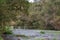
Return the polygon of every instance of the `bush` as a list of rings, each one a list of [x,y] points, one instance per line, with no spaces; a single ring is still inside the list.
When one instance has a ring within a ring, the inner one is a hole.
[[[12,34],[12,30],[9,29],[11,29],[10,26],[5,26],[4,32],[5,30],[4,34]]]
[[[46,33],[42,31],[39,33],[44,34]]]
[[[11,31],[7,31],[2,34],[12,34],[12,32]]]
[[[0,40],[3,40],[2,36],[1,38],[0,36]]]

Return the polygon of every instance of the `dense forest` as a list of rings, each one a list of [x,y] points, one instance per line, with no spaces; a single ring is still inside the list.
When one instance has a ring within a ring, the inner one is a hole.
[[[40,1],[32,3],[29,9],[29,12],[31,17],[34,22],[33,23],[34,26],[35,24],[34,28],[38,27],[37,28],[37,29],[41,29],[52,30],[60,30],[60,10],[59,12],[60,8],[60,0],[40,0]]]
[[[16,28],[16,29],[19,28],[19,29],[60,30],[60,0],[34,0],[34,2],[29,2],[29,0],[0,0],[0,36],[6,32],[11,33],[11,31],[10,30],[12,26],[13,28]],[[2,40],[2,39],[0,39],[0,40]],[[2,38],[0,37],[0,38]]]
[[[0,31],[4,32],[4,31],[7,25],[8,27],[13,26],[15,28],[19,28],[19,27],[23,29],[39,29],[42,30],[40,29],[45,30],[60,30],[60,0],[42,0],[38,1],[34,0],[36,1],[32,3],[28,2],[28,0],[0,0]]]

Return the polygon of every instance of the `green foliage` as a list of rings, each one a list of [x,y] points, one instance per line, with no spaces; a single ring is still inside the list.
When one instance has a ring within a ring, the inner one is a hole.
[[[6,1],[7,0],[0,0],[0,3],[2,3]]]
[[[9,28],[11,25],[11,21],[17,22],[17,21],[21,19],[17,18],[18,15],[19,17],[21,13],[24,14],[28,15],[26,14],[28,14],[29,2],[25,0],[16,0],[18,1],[14,0],[0,0],[0,34],[1,34],[5,32],[8,34],[11,34],[10,28]],[[16,24],[17,24],[17,23],[16,22]],[[6,28],[6,26],[7,26],[7,27]]]
[[[4,40],[3,39],[0,35],[0,40]]]
[[[12,34],[12,30],[11,30],[10,26],[6,26],[2,28],[0,28],[1,33],[0,31],[0,35],[4,33],[5,34]]]
[[[53,40],[57,40],[55,37]]]
[[[24,0],[16,0],[18,1],[14,0],[0,0],[0,26],[3,28],[1,29],[0,30],[6,30],[4,29],[6,25],[10,25],[11,20],[12,21],[16,22],[17,27],[18,26],[21,26],[21,28],[25,28],[23,27],[30,29],[50,29],[52,24],[50,26],[46,26],[48,25],[49,22],[50,24],[51,19],[53,21],[57,19],[54,19],[58,16],[60,16],[60,1],[54,0],[41,0],[40,2],[30,3],[28,1]],[[52,26],[52,28],[53,28],[53,27]],[[7,30],[8,30],[8,29],[7,28]]]
[[[5,26],[5,30],[4,28],[5,34],[12,34],[12,30],[11,30],[10,26]]]
[[[46,33],[42,31],[39,33],[44,34]]]
[[[1,22],[0,26],[3,24],[3,25],[6,25],[6,24],[9,25],[9,23],[8,22],[10,22],[12,19],[13,21],[17,21],[17,17],[16,16],[20,15],[21,12],[22,12],[22,14],[26,14],[27,15],[28,14],[29,2],[24,0],[17,0],[17,1],[16,0],[4,0],[4,2],[3,3],[0,3],[1,5],[0,5],[0,15],[1,17],[0,17],[0,22]],[[3,1],[3,0],[0,0],[0,1]],[[21,3],[23,3],[21,4]],[[20,11],[20,12],[19,11]],[[18,12],[19,12],[19,13]],[[6,23],[7,22],[7,23]],[[8,24],[7,23],[8,23]]]
[[[56,20],[55,17],[60,16],[60,11],[59,10],[60,10],[60,6],[59,6],[60,5],[60,1],[57,0],[42,0],[40,1],[40,5],[41,5],[40,7],[42,7],[40,13],[41,14],[40,16],[41,16],[41,19],[40,20],[42,20],[42,23],[43,21],[45,22],[43,23],[46,30],[47,28],[50,29],[50,27],[51,27],[51,29],[55,29],[55,28],[53,28],[54,27],[54,25],[52,25],[52,23],[51,23],[52,20],[54,22],[54,20]],[[47,26],[49,22],[51,25],[50,26]],[[42,27],[43,25],[41,25]],[[52,26],[52,27],[51,26]]]

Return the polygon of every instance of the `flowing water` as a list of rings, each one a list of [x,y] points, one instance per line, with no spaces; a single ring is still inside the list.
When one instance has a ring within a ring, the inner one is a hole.
[[[25,35],[27,37],[22,36],[24,37],[19,36],[21,37],[14,37],[14,40],[19,40],[17,39],[24,40],[37,40],[38,38],[38,40],[42,39],[46,40],[44,39],[49,40],[60,40],[60,31],[56,31],[48,30],[30,30],[18,29],[14,29],[13,32],[14,35]],[[44,34],[42,33],[40,32],[44,32]]]

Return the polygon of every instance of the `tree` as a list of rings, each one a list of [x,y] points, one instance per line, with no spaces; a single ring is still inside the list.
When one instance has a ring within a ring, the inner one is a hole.
[[[55,22],[58,21],[56,19],[60,20],[59,19],[60,15],[60,10],[59,12],[60,8],[60,5],[59,7],[60,3],[60,0],[40,0],[40,1],[32,3],[31,4],[30,9],[29,7],[30,13],[29,11],[30,16],[33,15],[35,16],[30,17],[33,19],[30,19],[35,21],[34,19],[38,20],[35,22],[38,22],[35,24],[39,23],[38,29],[39,28],[42,29],[40,28],[45,29],[54,29],[52,30],[56,29],[57,26],[59,28],[57,25],[55,28],[54,23],[56,26]],[[53,26],[52,24],[53,22]],[[37,19],[37,17],[38,17],[38,18]],[[33,22],[32,23],[33,25]],[[32,26],[31,27],[32,29]]]
[[[47,30],[47,26],[48,24],[51,24],[53,27],[52,28],[54,27],[55,30],[55,26],[52,25],[52,22],[56,23],[54,21],[56,21],[57,18],[55,17],[60,16],[60,15],[57,15],[60,14],[60,12],[58,12],[60,7],[59,4],[60,5],[60,1],[59,0],[41,0],[40,4],[41,3],[42,6],[42,10],[40,11],[42,16],[43,15],[42,17],[43,17],[43,20],[45,20],[45,26]],[[48,26],[49,27],[49,26]],[[51,27],[51,26],[50,26]],[[56,27],[57,27],[57,26]],[[50,29],[50,28],[49,28]]]
[[[14,0],[0,0],[0,27],[2,32],[4,32],[5,25],[6,26],[10,26],[11,24],[9,23],[13,22],[17,22],[19,20],[21,19],[18,19],[17,15],[18,16],[20,16],[20,14],[24,14],[28,15],[29,2],[25,0],[16,0],[18,1]]]

